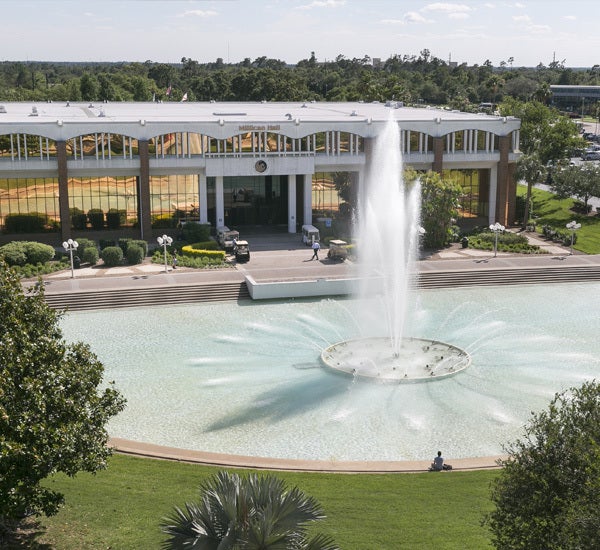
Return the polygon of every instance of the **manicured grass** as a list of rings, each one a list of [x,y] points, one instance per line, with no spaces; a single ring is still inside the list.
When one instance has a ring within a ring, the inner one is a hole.
[[[573,212],[574,199],[557,199],[553,193],[536,188],[532,189],[533,213],[537,226],[537,232],[541,232],[542,226],[547,224],[559,230],[566,231],[565,225],[569,222],[574,220],[581,224],[581,229],[577,231],[577,242],[573,248],[587,254],[600,254],[600,216],[594,213],[587,216]],[[519,185],[517,191],[518,195],[526,195],[526,186]]]
[[[448,549],[492,549],[489,532],[481,524],[484,513],[492,509],[490,498],[490,483],[498,471],[454,472],[403,474],[328,474],[275,472],[290,485],[294,485],[319,500],[328,518],[315,526],[316,531],[331,534],[343,550]],[[160,521],[173,507],[197,498],[197,488],[202,480],[216,472],[217,468],[116,455],[110,459],[109,469],[93,476],[84,474],[72,479],[58,475],[48,483],[66,495],[66,505],[57,516],[40,520],[46,531],[36,540],[59,550],[159,548],[164,538],[159,528]]]

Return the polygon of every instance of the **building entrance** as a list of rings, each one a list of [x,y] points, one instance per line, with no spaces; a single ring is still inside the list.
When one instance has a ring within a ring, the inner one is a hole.
[[[288,196],[288,187],[287,176],[248,176],[246,177],[225,177],[223,182],[224,194],[224,218],[226,226],[263,225],[274,225],[285,224],[287,220]]]

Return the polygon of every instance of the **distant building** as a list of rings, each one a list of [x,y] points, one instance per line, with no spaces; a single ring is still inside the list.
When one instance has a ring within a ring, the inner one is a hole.
[[[343,202],[335,187],[341,176],[358,191],[367,184],[372,145],[390,119],[397,122],[401,131],[400,145],[406,165],[421,171],[433,170],[453,176],[462,185],[461,218],[485,225],[497,221],[507,226],[514,222],[515,186],[512,175],[519,152],[519,119],[429,108],[407,108],[398,103],[147,103],[80,103],[5,103],[0,110],[0,241],[28,238],[58,243],[73,235],[94,238],[134,237],[150,240],[184,221],[194,220],[214,226],[280,226],[291,233],[321,217],[335,219]]]
[[[552,105],[561,110],[585,114],[589,113],[592,105],[600,102],[600,86],[555,85],[550,86],[552,94]]]

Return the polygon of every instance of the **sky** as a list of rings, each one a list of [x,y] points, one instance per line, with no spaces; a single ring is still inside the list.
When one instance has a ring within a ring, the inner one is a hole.
[[[553,0],[432,2],[408,0],[191,0],[0,0],[0,61],[147,61],[177,63],[184,57],[204,63],[222,58],[224,62],[235,63],[264,56],[293,64],[314,54],[318,61],[334,60],[339,54],[349,59],[366,57],[386,59],[393,55],[418,55],[425,49],[444,61],[481,65],[488,59],[495,67],[513,58],[512,65],[530,67],[557,61],[568,67],[589,67],[600,63],[600,0]]]

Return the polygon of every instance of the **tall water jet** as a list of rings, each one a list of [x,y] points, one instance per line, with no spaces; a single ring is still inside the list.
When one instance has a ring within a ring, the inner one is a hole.
[[[371,167],[359,200],[359,220],[358,243],[360,270],[359,296],[364,304],[369,304],[370,311],[365,311],[361,318],[364,323],[362,334],[369,334],[373,318],[385,319],[384,334],[336,343],[323,351],[321,358],[327,366],[344,373],[387,381],[418,381],[449,376],[469,366],[472,359],[467,353],[452,345],[437,341],[405,336],[406,325],[410,315],[409,305],[419,243],[420,227],[421,188],[418,180],[408,183],[404,182],[399,125],[391,117],[373,145]]]

